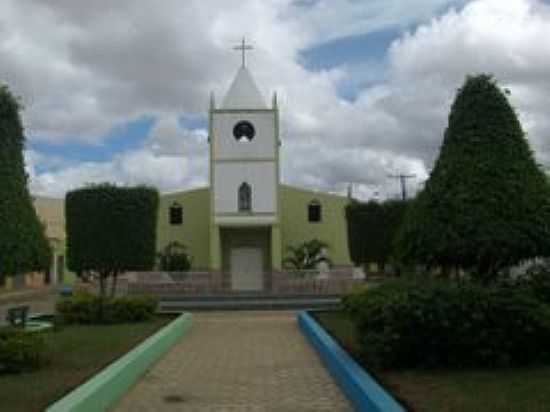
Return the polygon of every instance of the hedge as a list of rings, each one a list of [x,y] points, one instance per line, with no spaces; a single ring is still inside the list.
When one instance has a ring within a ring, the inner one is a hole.
[[[475,282],[425,281],[395,280],[374,288],[359,290],[343,298],[344,310],[350,315],[357,330],[365,359],[373,365],[380,367],[404,368],[415,367],[439,367],[455,366],[466,367],[522,365],[534,362],[545,362],[550,360],[550,305],[537,297],[529,287],[523,287],[513,283],[498,283],[488,286]]]
[[[106,324],[120,323],[141,322],[151,319],[155,314],[158,302],[155,298],[147,296],[118,297],[111,299],[107,299],[87,293],[80,292],[69,298],[63,298],[56,303],[56,310],[61,316],[64,323],[93,324],[108,323]]]
[[[156,258],[156,231],[159,197],[158,190],[144,186],[132,187],[119,187],[109,184],[102,184],[81,188],[67,193],[65,204],[68,268],[77,273],[92,271],[100,273],[101,290],[104,295],[104,280],[110,276],[116,277],[121,272],[132,270],[139,271],[150,270],[154,267]]]
[[[16,373],[36,369],[43,365],[44,361],[45,343],[44,338],[40,332],[29,332],[22,329],[11,327],[0,328],[0,373]]]

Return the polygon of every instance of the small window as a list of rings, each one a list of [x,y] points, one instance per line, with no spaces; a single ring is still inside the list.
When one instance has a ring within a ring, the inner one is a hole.
[[[320,202],[316,200],[312,200],[308,205],[308,221],[311,222],[321,222],[322,218],[322,213],[321,206]]]
[[[181,205],[177,203],[173,203],[170,208],[169,211],[169,220],[171,225],[181,225],[183,221],[183,210]]]
[[[239,188],[238,195],[238,210],[241,212],[247,212],[251,211],[251,188],[248,183],[244,182]]]

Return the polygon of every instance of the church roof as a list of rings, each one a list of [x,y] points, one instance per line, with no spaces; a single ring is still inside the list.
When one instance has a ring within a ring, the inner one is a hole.
[[[266,109],[267,107],[263,98],[249,70],[243,65],[239,70],[228,91],[223,101],[221,108],[224,109]]]

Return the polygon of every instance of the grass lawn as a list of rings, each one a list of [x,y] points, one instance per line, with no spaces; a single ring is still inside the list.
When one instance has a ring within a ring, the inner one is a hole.
[[[83,382],[105,366],[122,355],[174,318],[163,317],[149,322],[131,324],[87,326],[82,325],[66,326],[60,332],[47,332],[48,352],[48,364],[41,369],[37,371],[13,375],[0,375],[0,410],[13,412],[42,411],[46,407]]]
[[[550,366],[541,366],[520,369],[474,370],[441,370],[437,371],[419,370],[391,371],[369,370],[387,389],[411,411],[420,412],[502,412],[506,411],[537,412],[550,411]],[[350,321],[340,311],[315,314],[317,319],[350,353],[353,357],[365,366],[359,354],[359,347],[353,327]]]

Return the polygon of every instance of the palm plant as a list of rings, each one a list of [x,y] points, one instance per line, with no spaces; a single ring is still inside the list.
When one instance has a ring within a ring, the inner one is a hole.
[[[313,240],[303,242],[295,246],[288,246],[287,249],[288,255],[283,261],[283,265],[285,269],[299,272],[318,269],[320,263],[324,263],[331,265],[331,261],[325,254],[325,250],[329,247],[327,243],[317,239],[311,239]]]
[[[160,270],[170,272],[185,272],[190,270],[192,261],[191,257],[188,255],[186,246],[176,241],[174,241],[167,244],[161,252],[157,254],[158,261]]]

